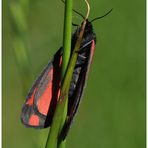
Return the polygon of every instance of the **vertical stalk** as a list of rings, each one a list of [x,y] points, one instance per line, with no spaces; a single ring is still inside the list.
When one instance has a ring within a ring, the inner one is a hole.
[[[47,148],[57,148],[57,147],[61,148],[65,148],[65,142],[67,141],[61,141],[58,145],[58,136],[63,126],[66,119],[67,113],[68,96],[67,98],[66,96],[63,100],[58,102],[53,119],[49,134],[48,135],[48,136],[45,148],[46,147]],[[62,70],[61,77],[63,80],[66,71],[69,60],[71,47],[71,41],[72,19],[72,0],[65,0],[65,7],[64,24],[63,41],[63,51]]]
[[[72,24],[71,26],[72,22],[72,0],[66,0],[65,3],[65,10],[64,21],[64,25],[63,40],[63,54],[62,69],[62,80],[64,76],[66,71],[70,55],[71,47],[71,36]]]
[[[63,58],[62,67],[62,71],[61,76],[63,81],[64,75],[65,75],[69,60],[70,56],[71,48],[71,36],[72,24],[71,26],[72,22],[72,10],[73,0],[66,0],[65,3],[65,8],[64,21],[64,25],[63,42]],[[65,105],[62,119],[61,124],[60,131],[61,131],[63,126],[66,119],[68,106],[68,95],[65,99]],[[62,141],[61,141],[60,145],[59,143],[59,148],[65,148],[66,140]]]

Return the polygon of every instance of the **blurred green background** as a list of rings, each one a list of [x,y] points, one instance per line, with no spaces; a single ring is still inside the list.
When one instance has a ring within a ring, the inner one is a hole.
[[[112,0],[90,0],[91,10],[90,19],[102,15],[110,9],[114,8],[113,12],[108,16],[101,20],[94,22],[93,24],[97,37],[97,43],[94,57],[86,89],[77,115],[67,138],[67,148],[145,148],[146,146],[146,91],[146,62],[145,64],[146,56],[146,37],[145,33],[146,29],[145,23],[146,25],[145,12],[146,4],[145,0]],[[28,6],[28,19],[27,17],[28,30],[25,36],[25,41],[27,44],[27,55],[29,66],[24,70],[20,69],[19,65],[16,59],[16,54],[13,48],[12,43],[17,32],[12,21],[12,13],[9,8],[13,0],[3,0],[3,47],[2,51],[3,81],[2,85],[3,89],[2,101],[3,109],[2,107],[3,115],[2,126],[3,136],[2,140],[3,144],[3,148],[43,148],[45,145],[48,132],[49,129],[37,130],[26,128],[21,124],[20,117],[21,108],[27,94],[22,83],[22,78],[25,79],[25,83],[27,83],[27,90],[29,90],[33,82],[41,71],[51,58],[58,48],[62,45],[64,4],[59,0],[30,0]],[[74,8],[85,14],[86,10],[86,6],[83,0],[74,0]],[[73,21],[79,24],[82,20],[77,14],[73,14]]]

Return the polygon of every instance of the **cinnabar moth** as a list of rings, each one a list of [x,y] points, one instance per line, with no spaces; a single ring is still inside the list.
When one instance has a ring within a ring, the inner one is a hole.
[[[50,126],[58,99],[59,98],[60,90],[60,86],[61,82],[60,78],[62,59],[62,46],[56,53],[53,58],[44,69],[39,76],[33,85],[26,98],[26,100],[23,106],[21,115],[21,119],[22,123],[28,127],[41,128],[45,128]],[[67,116],[68,118],[65,124],[61,133],[61,139],[65,139],[66,136],[74,116],[78,108],[81,99],[88,75],[89,70],[92,62],[96,41],[96,35],[93,30],[93,27],[91,22],[102,17],[99,17],[89,22],[87,18],[86,23],[86,24],[84,32],[83,37],[78,55],[77,61],[74,70],[70,86],[68,97],[68,109]],[[78,26],[72,37],[71,56],[73,51],[73,50],[79,34],[81,30],[81,26]],[[103,17],[110,13],[111,11],[107,12]]]

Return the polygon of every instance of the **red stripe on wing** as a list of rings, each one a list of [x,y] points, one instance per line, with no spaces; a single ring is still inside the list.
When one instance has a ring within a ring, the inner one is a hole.
[[[37,104],[38,110],[41,114],[46,115],[47,115],[49,107],[50,107],[50,105],[52,97],[52,87],[53,73],[53,67],[49,72],[47,76],[48,77],[47,80],[50,76],[50,80],[49,80],[47,85],[40,98],[38,99]]]
[[[62,56],[60,51],[59,50],[55,56],[53,61],[51,66],[51,64],[47,66],[45,73],[43,74],[37,87],[36,94],[35,92],[34,106],[36,110],[36,112],[40,115],[45,117],[50,116],[52,119],[52,116],[54,112],[57,101],[59,97],[60,91],[60,75],[62,60]]]
[[[90,62],[91,65],[92,61],[94,53],[95,45],[95,41],[94,40],[92,42],[91,49]]]

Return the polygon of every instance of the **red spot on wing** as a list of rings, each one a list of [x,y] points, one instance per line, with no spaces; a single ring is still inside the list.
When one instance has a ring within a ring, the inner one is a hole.
[[[90,65],[92,63],[92,59],[94,54],[95,45],[95,41],[93,39],[91,49],[90,61]]]
[[[50,107],[50,105],[52,97],[52,86],[53,74],[53,70],[52,68],[49,72],[48,77],[50,77],[50,79],[47,85],[47,86],[44,91],[40,98],[38,100],[37,104],[39,112],[44,115],[47,115],[49,107]]]
[[[92,44],[92,49],[94,52],[95,46],[95,41],[93,39]]]
[[[29,125],[36,126],[40,125],[39,124],[39,117],[36,115],[32,114],[30,118],[29,119]]]
[[[29,106],[33,105],[34,97],[34,93],[35,95],[36,88],[35,88],[31,96],[27,101],[26,104],[31,105]]]

